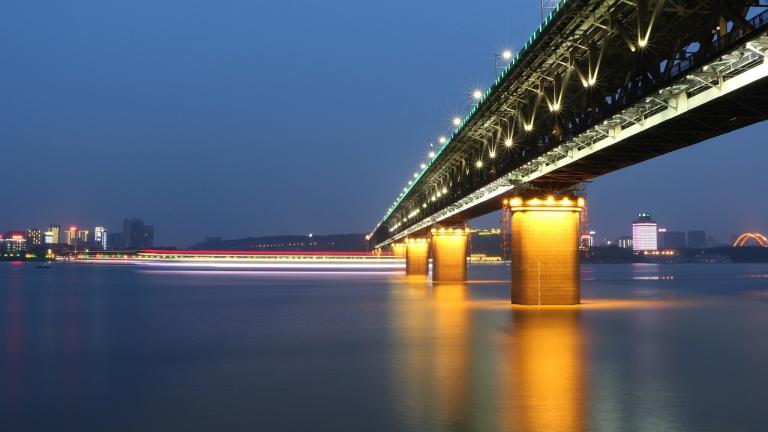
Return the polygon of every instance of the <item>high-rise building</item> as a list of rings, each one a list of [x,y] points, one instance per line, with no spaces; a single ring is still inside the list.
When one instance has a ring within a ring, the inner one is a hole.
[[[662,235],[662,244],[664,249],[676,249],[685,248],[686,244],[686,236],[685,232],[681,231],[666,231],[660,234]]]
[[[33,245],[41,245],[43,242],[43,238],[41,230],[36,228],[27,228],[27,240],[28,244]]]
[[[627,249],[632,248],[632,237],[628,236],[622,236],[617,239],[617,243],[618,247]]]
[[[72,226],[67,229],[67,230],[63,232],[63,243],[66,244],[71,245],[75,245],[77,241],[77,227],[73,226]]]
[[[152,226],[148,225],[144,225],[143,221],[139,218],[134,217],[130,219],[124,219],[123,230],[123,237],[124,247],[127,249],[145,249],[153,247],[154,241],[154,230]]]
[[[596,231],[587,231],[586,233],[582,233],[581,235],[579,244],[581,249],[587,249],[595,246],[595,239]]]
[[[129,219],[124,219],[123,228],[123,238],[124,248],[129,249],[140,249],[141,247],[144,229],[142,220],[136,217]]]
[[[53,238],[54,240],[54,233],[51,231],[46,231],[43,236],[44,238],[44,242],[49,245],[54,243]]]
[[[149,225],[145,225],[144,227],[143,242],[143,248],[152,248],[154,245],[154,230],[153,226]]]
[[[94,228],[94,242],[98,245],[104,250],[107,250],[107,230],[103,227],[98,226]]]
[[[704,230],[692,230],[687,232],[687,247],[692,248],[703,248],[707,246],[707,242],[706,233]]]
[[[110,232],[106,234],[108,249],[115,250],[124,249],[123,234],[120,232]]]
[[[86,243],[89,241],[89,231],[87,230],[79,230],[78,232],[77,239],[79,244]]]
[[[637,220],[633,223],[632,230],[632,247],[634,251],[652,251],[658,249],[657,226],[650,213],[640,213]]]
[[[51,234],[51,242],[52,244],[56,244],[60,243],[61,239],[61,229],[60,225],[49,225],[48,230]]]

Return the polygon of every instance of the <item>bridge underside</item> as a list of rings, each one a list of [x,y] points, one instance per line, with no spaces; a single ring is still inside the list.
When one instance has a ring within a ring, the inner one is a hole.
[[[593,153],[527,183],[527,188],[533,191],[562,191],[600,176],[701,142],[768,119],[768,78],[763,78],[720,98],[715,102],[695,108],[616,143],[598,152]],[[488,200],[445,219],[446,222],[459,223],[502,209],[502,199]]]

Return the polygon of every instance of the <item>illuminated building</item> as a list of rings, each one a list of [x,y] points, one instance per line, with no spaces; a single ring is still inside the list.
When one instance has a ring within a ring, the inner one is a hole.
[[[580,249],[584,249],[596,246],[595,245],[595,238],[596,232],[594,231],[589,231],[586,233],[581,234],[580,239]]]
[[[54,233],[50,231],[46,231],[44,234],[44,240],[45,244],[53,244]]]
[[[657,226],[650,213],[640,213],[637,220],[633,223],[632,230],[632,246],[634,251],[653,251],[658,249]]]
[[[617,239],[617,243],[618,247],[627,249],[632,248],[632,237],[628,236],[622,236]]]
[[[88,242],[89,232],[88,230],[79,230],[78,232],[77,239],[79,243],[86,243]]]
[[[687,247],[692,248],[702,248],[706,246],[706,232],[703,230],[693,230],[687,232],[687,239],[686,243]]]
[[[77,237],[77,227],[72,226],[68,230],[64,231],[63,236],[63,242],[64,244],[73,245],[76,243]]]
[[[61,239],[61,227],[58,225],[50,225],[47,231],[51,233],[51,244],[56,244],[60,243]]]
[[[107,230],[103,227],[96,226],[94,230],[94,242],[99,245],[100,245],[103,250],[107,250]]]
[[[5,237],[0,240],[0,251],[5,257],[12,256],[17,256],[27,250],[27,244],[23,234],[16,232],[9,233],[6,233]]]
[[[28,228],[27,231],[27,240],[30,245],[38,245],[42,244],[43,240],[42,233],[40,229],[34,228]]]

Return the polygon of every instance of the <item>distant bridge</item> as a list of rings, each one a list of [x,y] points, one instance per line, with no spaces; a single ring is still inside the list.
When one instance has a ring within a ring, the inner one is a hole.
[[[752,241],[758,242],[759,246],[768,247],[768,238],[761,233],[753,232],[748,232],[740,235],[734,242],[733,247],[741,247],[745,246],[747,242]]]
[[[582,211],[583,201],[577,203],[584,181],[761,121],[768,118],[768,10],[761,0],[563,0],[538,28],[498,78],[445,141],[416,172],[370,234],[371,244],[379,248],[411,238],[428,238],[434,229],[463,226],[469,219],[504,208],[513,213],[529,213],[528,221],[517,227],[521,250],[517,265],[513,251],[513,269],[536,283],[541,304],[542,273],[545,287],[549,286],[549,262],[572,261],[570,245],[557,260],[541,254],[556,255],[539,234],[551,231],[532,219],[532,212],[555,203],[560,210]],[[552,239],[569,244],[572,228],[562,225]],[[539,242],[540,253],[528,254],[532,242]],[[432,245],[433,260],[440,254]],[[512,215],[512,233],[517,229]]]

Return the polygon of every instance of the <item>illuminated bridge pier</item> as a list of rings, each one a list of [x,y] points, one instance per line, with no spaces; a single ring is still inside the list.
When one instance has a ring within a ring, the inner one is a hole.
[[[511,224],[512,241],[511,246],[511,303],[525,305],[572,305],[580,303],[579,251],[578,244],[580,215],[585,203],[583,198],[569,197],[557,198],[551,197],[516,198],[504,202],[512,211]]]
[[[418,238],[410,238],[406,239],[405,244],[406,272],[406,276],[413,277],[426,277],[429,273],[429,239],[426,237],[420,237]]]
[[[442,282],[446,283],[455,282],[463,282],[467,280],[467,250],[469,229],[464,227],[436,227],[431,230],[432,238],[432,255],[433,259],[432,278],[433,282]]]
[[[429,236],[413,237],[407,238],[405,242],[406,276],[425,277],[429,275],[429,258],[432,257],[432,282],[463,282],[467,280],[467,250],[469,229],[462,226],[454,226],[448,227],[443,226],[433,228]]]
[[[393,257],[394,256],[398,258],[405,258],[406,256],[406,243],[402,242],[393,242],[391,245]]]

